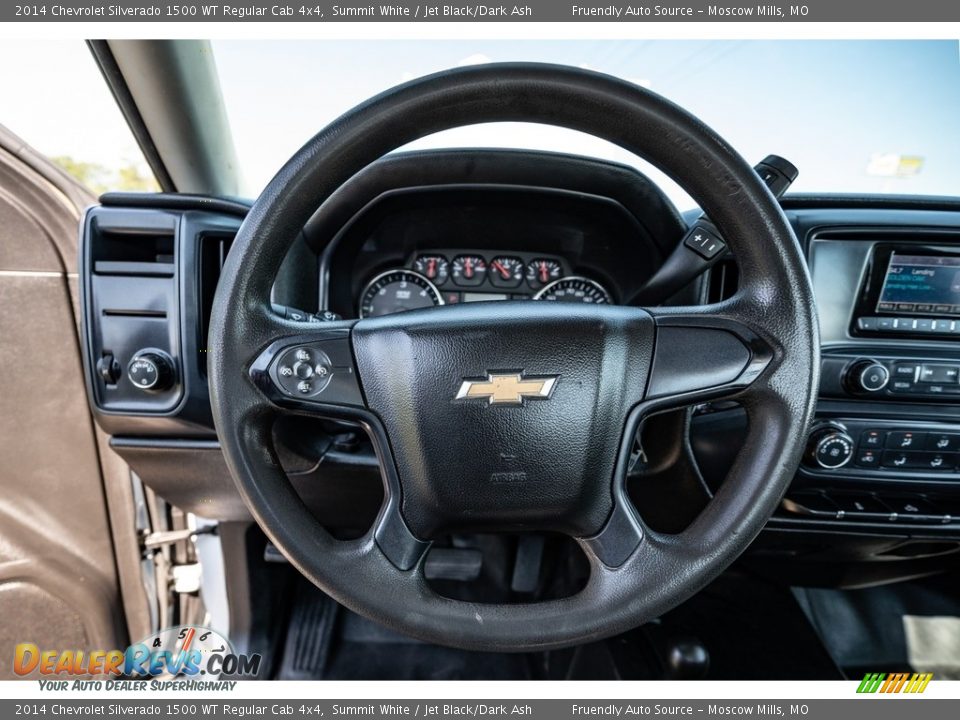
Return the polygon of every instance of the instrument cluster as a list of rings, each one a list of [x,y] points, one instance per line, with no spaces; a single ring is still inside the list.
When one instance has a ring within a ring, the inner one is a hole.
[[[541,254],[521,253],[501,253],[490,255],[480,252],[450,252],[437,251],[417,254],[403,267],[389,269],[371,278],[361,292],[359,300],[359,317],[366,318],[435,306],[472,302],[515,300],[530,300],[598,304],[613,304],[611,294],[599,283],[589,278],[571,274],[563,258]]]

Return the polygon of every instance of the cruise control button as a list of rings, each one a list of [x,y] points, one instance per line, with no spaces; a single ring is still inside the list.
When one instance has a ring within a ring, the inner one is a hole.
[[[293,367],[294,374],[301,380],[306,380],[313,376],[314,372],[313,368],[309,362],[298,361]]]
[[[922,449],[926,438],[926,433],[907,431],[895,431],[888,434],[886,442],[886,447],[890,449]]]
[[[945,452],[953,452],[960,449],[960,434],[950,433],[937,433],[928,433],[924,446],[926,450]]]
[[[724,241],[714,232],[702,224],[697,224],[688,232],[684,241],[685,246],[691,249],[706,259],[711,259],[723,251],[726,247]]]

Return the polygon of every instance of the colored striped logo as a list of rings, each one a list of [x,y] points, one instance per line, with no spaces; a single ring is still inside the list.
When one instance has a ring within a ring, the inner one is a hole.
[[[933,677],[933,673],[867,673],[864,677],[857,689],[856,693],[910,693],[914,694],[923,693]]]

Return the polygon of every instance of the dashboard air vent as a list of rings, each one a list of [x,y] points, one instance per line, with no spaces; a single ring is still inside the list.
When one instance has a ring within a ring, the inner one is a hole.
[[[200,303],[199,341],[197,346],[199,350],[199,366],[202,373],[206,374],[207,342],[207,336],[213,300],[226,258],[235,236],[226,234],[210,233],[200,236],[198,292]]]
[[[720,302],[733,296],[738,289],[739,273],[736,263],[731,257],[717,262],[709,271],[707,298],[708,303]]]

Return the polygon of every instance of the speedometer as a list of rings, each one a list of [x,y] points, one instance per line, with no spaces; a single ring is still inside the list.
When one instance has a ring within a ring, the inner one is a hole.
[[[600,284],[587,278],[575,276],[568,276],[555,281],[547,285],[534,296],[535,300],[562,302],[594,304],[612,304],[611,296]]]
[[[419,273],[403,269],[398,269],[385,272],[373,278],[364,289],[361,295],[359,313],[361,318],[369,318],[406,311],[436,306],[444,304],[439,292],[432,282]]]

